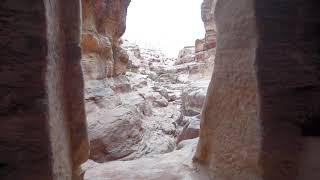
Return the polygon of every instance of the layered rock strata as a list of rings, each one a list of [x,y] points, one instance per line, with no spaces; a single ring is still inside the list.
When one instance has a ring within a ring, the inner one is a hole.
[[[209,78],[211,77],[213,71],[215,55],[216,51],[217,41],[217,33],[216,24],[214,18],[214,12],[217,0],[204,0],[204,1],[201,6],[201,16],[202,20],[204,23],[205,33],[205,37],[202,39],[197,39],[195,42],[195,60],[198,62],[202,62],[206,64],[204,69],[203,70],[203,74]]]

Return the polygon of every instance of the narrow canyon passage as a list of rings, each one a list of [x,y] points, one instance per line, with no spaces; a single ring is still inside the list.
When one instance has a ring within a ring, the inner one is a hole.
[[[194,49],[190,47],[183,49],[180,53],[178,60],[164,57],[164,55],[157,51],[148,49],[139,49],[138,46],[126,42],[122,45],[128,52],[130,65],[128,71],[124,75],[120,75],[112,78],[108,78],[104,81],[95,80],[86,82],[86,92],[89,93],[86,97],[89,138],[91,143],[91,153],[90,158],[96,162],[104,163],[102,166],[107,166],[116,163],[123,167],[125,164],[144,164],[144,157],[148,157],[146,167],[155,166],[160,162],[154,157],[171,159],[172,165],[167,161],[163,161],[162,169],[155,167],[157,171],[163,171],[157,175],[165,174],[166,169],[176,164],[176,168],[182,168],[182,162],[188,160],[192,169],[191,161],[197,142],[197,138],[190,142],[190,144],[185,144],[184,140],[196,138],[199,136],[200,124],[200,114],[210,79],[203,72],[206,63],[196,62]],[[105,171],[97,170],[100,168],[93,168],[92,171],[88,170],[85,177],[92,178],[91,173],[103,172],[105,177],[117,177],[118,173],[113,170],[107,175]],[[178,146],[187,146],[188,150],[181,150],[180,155],[176,156],[177,152],[169,153],[176,150]],[[125,169],[116,167],[107,169],[117,169],[125,171],[132,171],[133,169],[129,166]],[[177,177],[182,178],[183,173],[178,174],[172,173],[170,178]],[[138,171],[134,173],[121,173],[120,177],[124,178],[129,174],[142,173]],[[91,161],[87,166],[91,167],[100,165]],[[132,160],[137,159],[136,161],[122,162],[124,160]],[[113,160],[122,160],[116,162],[106,163]],[[161,154],[170,153],[162,157]],[[102,94],[104,97],[96,97]],[[147,177],[149,171],[145,171]],[[181,61],[192,61],[190,62],[180,62]],[[178,144],[182,141],[182,145]]]
[[[144,45],[140,46],[121,37],[125,31],[126,25],[126,18],[131,14],[126,12],[130,7],[129,2],[120,1],[108,2],[97,1],[93,3],[89,1],[84,1],[83,6],[82,59],[85,87],[85,100],[90,146],[90,160],[83,165],[83,171],[86,171],[84,178],[89,179],[108,177],[118,179],[139,179],[158,178],[162,179],[209,178],[205,175],[197,173],[199,167],[193,166],[192,159],[199,136],[201,111],[213,70],[215,49],[215,30],[209,26],[211,19],[208,9],[213,7],[203,5],[202,10],[207,19],[201,20],[201,0],[197,7],[190,3],[198,12],[198,20],[206,30],[199,38],[206,37],[202,39],[193,39],[190,46],[184,43],[184,48],[176,52],[176,57],[171,57],[158,47]],[[174,48],[175,39],[171,39],[168,45]],[[134,168],[136,166],[145,166],[144,170],[140,171]],[[159,21],[159,19],[150,18],[146,20]],[[129,23],[138,27],[142,30],[136,20],[137,24]],[[171,26],[164,23],[158,27]],[[162,21],[166,21],[165,17],[161,17]],[[171,38],[166,35],[161,38]],[[153,2],[151,7],[147,6],[143,8],[152,8]],[[169,2],[160,2],[164,5]],[[159,32],[153,32],[155,36]],[[151,13],[152,9],[146,12]],[[130,38],[130,34],[125,36]],[[178,27],[172,26],[173,29]]]
[[[191,43],[185,44],[174,51],[175,56],[168,56],[168,49],[159,46],[162,51],[124,39],[129,4],[140,0],[29,0],[1,0],[0,8],[0,180],[137,180],[275,180],[320,180],[319,162],[320,102],[320,39],[319,33],[320,21],[319,0],[203,0],[201,7],[201,23],[204,27],[203,37],[196,37]],[[163,6],[169,8],[161,11],[167,19],[172,13],[184,18],[181,8],[192,0],[141,0],[153,5],[153,1],[170,3]],[[165,27],[167,33],[177,31],[171,26]],[[142,29],[155,22],[143,21]],[[176,9],[171,7],[178,2],[182,3]],[[155,34],[161,38],[170,34]],[[187,19],[191,26],[199,26]],[[188,15],[192,15],[193,10],[187,10]],[[172,46],[181,41],[172,41]],[[167,42],[179,35],[173,35]],[[141,10],[148,17],[147,11]]]

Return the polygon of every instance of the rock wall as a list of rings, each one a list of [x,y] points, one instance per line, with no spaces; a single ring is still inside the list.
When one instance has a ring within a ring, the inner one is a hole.
[[[1,84],[0,89],[0,142],[0,179],[82,179],[79,175],[79,167],[81,163],[87,160],[89,148],[86,126],[83,96],[83,81],[80,63],[81,52],[80,47],[80,1],[72,0],[65,2],[61,0],[54,1],[28,0],[4,0],[0,6],[0,44],[1,48],[0,53],[0,80]]]
[[[113,77],[124,73],[127,69],[128,57],[125,51],[120,46],[121,42],[120,38],[125,31],[126,25],[127,8],[131,0],[117,0],[113,1],[107,0],[82,0],[82,19],[83,17],[81,46],[82,48],[82,62],[85,79],[103,79],[107,77]]]
[[[206,63],[205,67],[202,72],[204,76],[208,77],[208,80],[211,76],[213,71],[215,55],[216,51],[217,39],[216,34],[216,26],[214,18],[214,12],[217,0],[204,0],[204,1],[201,6],[201,14],[202,20],[204,23],[205,33],[205,37],[202,39],[197,39],[195,42],[195,61],[200,62]]]
[[[260,164],[263,170],[263,179],[282,179],[287,180],[291,179],[306,180],[320,179],[319,165],[320,159],[318,152],[320,145],[319,137],[320,135],[320,126],[319,122],[320,112],[320,72],[319,55],[320,39],[318,34],[320,21],[320,13],[318,9],[320,5],[319,1],[314,0],[304,1],[295,1],[285,0],[276,4],[271,1],[256,1],[255,8],[256,8],[257,26],[259,34],[259,44],[256,54],[256,62],[259,92],[259,116],[261,121],[262,133],[260,160]]]
[[[319,113],[319,66],[318,62],[319,50],[319,40],[316,31],[320,15],[316,1],[284,1],[278,2],[266,0],[218,0],[214,14],[217,28],[217,50],[214,71],[202,113],[200,138],[195,160],[207,164],[213,179],[262,179],[266,180],[279,179],[319,179],[319,157],[316,152],[319,148],[319,133],[320,127],[318,121]]]
[[[205,31],[204,45],[203,46],[204,50],[206,50],[211,49],[216,47],[216,31],[217,31],[215,22],[214,17],[214,13],[217,0],[204,0],[201,7],[201,16],[204,23]]]
[[[260,134],[257,110],[257,82],[254,64],[255,60],[255,53],[257,45],[257,38],[255,26],[255,15],[253,9],[253,1],[243,0],[238,1],[226,0],[221,0],[216,3],[215,17],[215,21],[217,25],[217,40],[218,44],[213,75],[208,90],[205,104],[202,112],[202,116],[200,134],[200,138],[195,159],[204,163],[208,163],[213,178],[232,179],[254,179],[258,177],[259,169],[258,160],[260,144],[259,143]],[[233,12],[232,17],[228,12]]]
[[[120,37],[125,33],[127,9],[131,0],[82,0],[82,20],[83,18],[81,43],[82,49],[82,64],[85,80],[85,92],[86,110],[88,126],[88,132],[90,143],[90,159],[102,162],[122,158],[135,151],[137,145],[141,140],[141,121],[136,109],[129,106],[118,108],[123,105],[119,94],[128,92],[131,88],[126,79],[121,76],[127,71],[128,61],[128,56],[125,50],[121,46],[122,43]]]

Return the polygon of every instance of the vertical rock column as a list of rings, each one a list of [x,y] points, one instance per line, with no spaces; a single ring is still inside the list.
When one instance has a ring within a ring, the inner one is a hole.
[[[218,0],[216,5],[215,14],[215,18],[217,29],[217,50],[213,75],[208,90],[205,104],[202,113],[200,137],[195,159],[203,163],[208,165],[212,177],[219,179],[254,179],[258,177],[260,172],[258,163],[259,159],[260,137],[259,125],[257,111],[257,82],[254,63],[257,44],[257,37],[255,19],[254,4],[254,0]]]
[[[65,2],[60,0],[55,1],[45,0],[6,0],[0,4],[0,47],[0,84],[0,143],[0,179],[80,179],[78,172],[78,166],[88,158],[88,144],[83,99],[83,81],[80,63],[81,52],[79,43],[80,39],[80,1],[74,0]]]
[[[207,165],[213,178],[222,179],[235,179],[239,180],[256,179],[272,180],[276,179],[287,180],[311,180],[320,178],[319,168],[320,130],[319,115],[320,109],[320,75],[319,54],[320,40],[318,34],[320,19],[319,4],[316,0],[310,1],[288,0],[281,1],[265,0],[218,0],[216,5],[215,16],[217,28],[217,51],[213,76],[210,84],[204,109],[203,108],[199,143],[195,159]]]

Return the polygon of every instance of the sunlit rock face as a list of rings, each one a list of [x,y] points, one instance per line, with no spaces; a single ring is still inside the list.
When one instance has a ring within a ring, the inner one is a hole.
[[[5,180],[22,179],[30,180],[35,179],[47,180],[58,179],[80,179],[78,168],[82,162],[86,161],[88,157],[89,146],[88,142],[83,97],[83,80],[80,62],[81,53],[80,46],[80,2],[76,0],[65,1],[61,0],[52,1],[46,0],[5,0],[0,3],[0,47],[0,80],[1,84],[0,91],[0,178]]]
[[[83,20],[82,29],[82,39],[81,43],[82,51],[82,63],[85,79],[102,79],[119,75],[125,73],[128,61],[128,57],[125,51],[120,46],[121,42],[120,38],[125,31],[126,25],[127,8],[131,0],[117,0],[113,1],[103,0],[82,0],[82,16]]]
[[[214,14],[217,28],[217,46],[214,71],[201,116],[200,138],[195,158],[198,161],[208,165],[212,179],[238,179],[236,180],[257,179],[269,180],[276,179],[286,180],[297,179],[319,179],[319,158],[318,154],[319,144],[319,96],[319,39],[316,32],[318,28],[320,15],[316,1],[304,1],[299,2],[287,0],[279,2],[264,0],[218,0]]]

